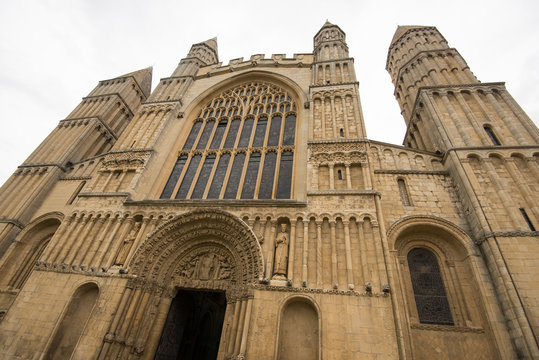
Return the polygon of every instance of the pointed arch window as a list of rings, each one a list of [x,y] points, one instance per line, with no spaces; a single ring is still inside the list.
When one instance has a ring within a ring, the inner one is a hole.
[[[287,91],[274,84],[263,82],[248,82],[222,92],[204,106],[192,124],[185,142],[161,194],[162,199],[174,198],[179,199],[237,199],[290,199],[293,195],[293,184],[292,180],[297,122],[296,103]]]

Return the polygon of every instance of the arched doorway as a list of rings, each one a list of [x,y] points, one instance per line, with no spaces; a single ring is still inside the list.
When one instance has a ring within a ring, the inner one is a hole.
[[[133,275],[124,292],[100,355],[101,359],[128,356],[145,359],[184,359],[178,356],[182,349],[196,358],[215,359],[215,348],[220,357],[240,354],[246,343],[247,327],[252,301],[248,284],[257,283],[263,272],[262,252],[256,236],[244,222],[232,214],[218,210],[196,210],[167,221],[150,234],[136,252],[129,266],[129,273]],[[226,324],[235,324],[221,331],[223,317]]]

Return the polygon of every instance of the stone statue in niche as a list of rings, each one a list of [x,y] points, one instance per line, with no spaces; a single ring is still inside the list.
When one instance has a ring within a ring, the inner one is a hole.
[[[225,280],[231,278],[232,267],[228,259],[224,256],[208,252],[205,252],[193,258],[184,265],[180,271],[180,276],[187,278],[193,278],[201,280]]]
[[[287,224],[283,222],[280,226],[280,231],[276,237],[275,242],[275,253],[273,273],[273,278],[275,279],[286,280],[287,270],[288,257],[289,237],[287,230]]]
[[[116,265],[124,265],[127,259],[130,250],[136,238],[141,227],[142,221],[137,221],[134,225],[130,232],[123,242],[119,252],[114,263]]]

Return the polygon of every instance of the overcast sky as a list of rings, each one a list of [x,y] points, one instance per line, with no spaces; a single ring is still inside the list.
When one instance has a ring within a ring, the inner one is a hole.
[[[402,144],[405,128],[385,65],[388,47],[397,25],[432,25],[437,27],[452,46],[459,51],[481,82],[505,81],[508,89],[537,125],[539,116],[539,1],[532,0],[448,1],[363,1],[359,0],[305,1],[188,1],[90,0],[86,1],[34,0],[9,1],[3,0],[0,6],[0,184],[4,182],[57,124],[101,81],[153,65],[153,89],[161,78],[170,76],[180,59],[186,56],[192,44],[217,36],[220,60],[225,64],[231,59],[258,54],[288,54],[312,52],[314,36],[327,19],[345,31],[350,52],[355,61],[368,138],[398,144]]]

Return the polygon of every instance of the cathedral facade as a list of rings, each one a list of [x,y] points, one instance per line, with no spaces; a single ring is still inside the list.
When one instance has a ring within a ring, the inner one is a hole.
[[[344,31],[327,21],[315,36],[313,53],[232,59],[226,66],[219,62],[216,38],[194,45],[172,74],[151,91],[151,67],[98,83],[97,87],[63,120],[0,189],[0,353],[4,359],[520,359],[539,359],[539,131],[501,83],[480,83],[460,55],[433,26],[399,26],[390,44],[386,65],[407,127],[403,146],[367,139],[353,59],[349,57]]]

